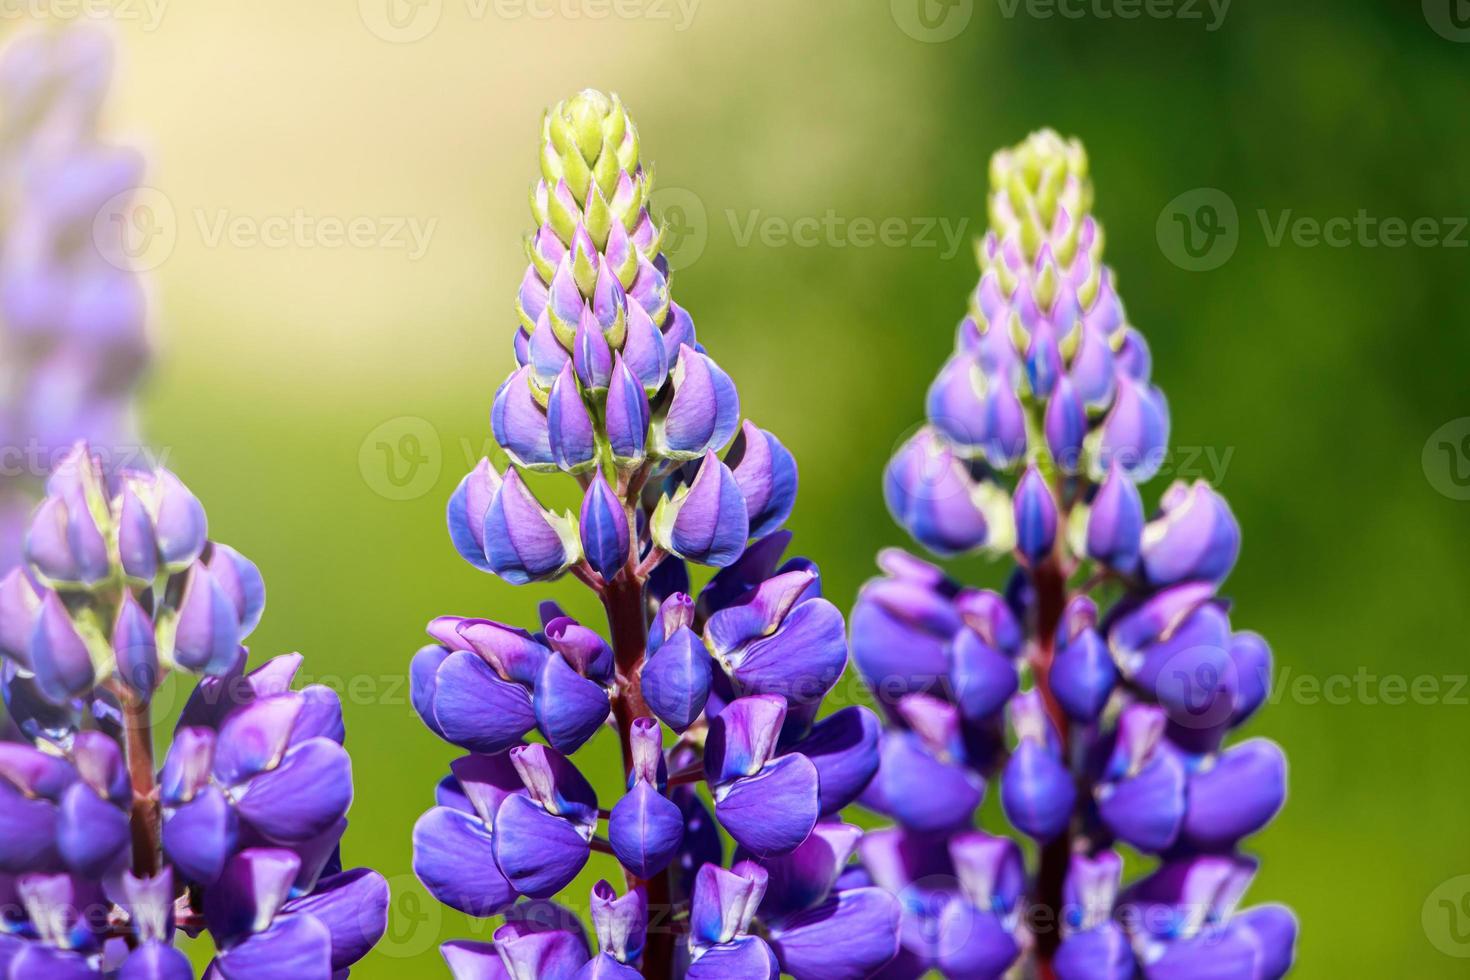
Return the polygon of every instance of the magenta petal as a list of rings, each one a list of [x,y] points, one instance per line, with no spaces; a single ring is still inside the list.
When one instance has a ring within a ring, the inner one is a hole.
[[[758,856],[780,855],[792,851],[808,838],[820,814],[819,777],[815,766],[805,756],[794,754],[778,758],[754,775],[738,779],[716,794],[716,818],[740,845]]]
[[[517,900],[518,892],[502,874],[494,859],[494,837],[488,826],[474,816],[446,807],[435,807],[420,817],[413,830],[413,871],[431,894],[442,903],[472,916],[483,917],[500,914]]]
[[[864,980],[895,957],[899,946],[899,905],[895,898],[880,888],[857,888],[837,894],[821,905],[787,919],[771,930],[771,942],[782,970],[798,980]]]
[[[590,852],[589,843],[570,821],[547,812],[545,808],[527,797],[513,796],[503,803],[497,816],[494,838],[495,857],[500,869],[517,891],[534,898],[548,898],[569,884],[585,864]]]

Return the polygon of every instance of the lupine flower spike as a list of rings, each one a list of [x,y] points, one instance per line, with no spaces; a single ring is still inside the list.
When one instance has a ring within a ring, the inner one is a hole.
[[[83,25],[36,31],[18,35],[0,55],[0,443],[15,453],[0,484],[0,574],[20,564],[19,541],[49,468],[78,440],[87,440],[114,465],[127,445],[137,445],[132,416],[132,392],[148,359],[144,291],[113,225],[98,233],[98,214],[122,214],[127,197],[142,179],[142,159],[131,149],[110,145],[100,139],[98,120],[111,73],[112,52],[105,33]]]
[[[899,904],[853,864],[861,831],[840,819],[878,769],[879,719],[866,707],[850,707],[821,718],[822,701],[845,669],[848,653],[842,613],[822,595],[818,568],[804,557],[783,560],[797,485],[796,460],[775,436],[742,419],[736,384],[697,338],[691,317],[673,298],[637,130],[619,99],[586,90],[557,105],[544,119],[527,268],[517,297],[516,367],[495,393],[490,422],[508,467],[484,459],[461,483],[447,506],[451,541],[469,564],[515,585],[572,576],[593,591],[607,612],[605,635],[544,603],[540,624],[523,628],[471,617],[441,616],[412,662],[412,701],[430,731],[463,750],[413,834],[415,871],[438,900],[473,917],[505,917],[490,942],[447,942],[441,952],[455,977],[554,980],[625,977],[776,978],[781,971],[803,980],[874,976],[898,951]],[[546,912],[594,855],[621,864],[623,885],[600,882],[591,895],[597,953],[573,915]],[[622,796],[600,800],[571,757],[606,727],[622,744]],[[566,514],[545,508],[533,487],[554,472],[576,480],[583,503]],[[702,589],[691,595],[689,563],[717,569]],[[737,845],[726,855],[720,826]]]
[[[104,472],[101,458],[81,443],[56,466],[25,536],[26,564],[0,578],[0,688],[9,722],[0,736],[0,880],[9,891],[0,943],[0,971],[11,977],[188,978],[193,971],[172,937],[209,932],[217,952],[209,975],[235,980],[290,976],[328,980],[365,955],[386,929],[388,890],[383,876],[364,868],[342,871],[339,850],[353,789],[340,703],[334,691],[314,684],[292,691],[300,654],[278,656],[247,673],[245,640],[261,618],[266,593],[258,568],[233,548],[209,539],[203,506],[177,477],[165,470]],[[172,744],[156,766],[151,711],[155,693],[173,672],[200,678],[179,717]]]
[[[959,584],[934,566],[895,549],[879,556],[883,576],[863,587],[852,615],[853,658],[887,716],[879,771],[861,799],[899,826],[868,835],[860,846],[868,875],[903,904],[902,948],[884,978],[997,977],[1009,970],[1070,980],[1212,977],[1273,980],[1291,968],[1297,927],[1292,912],[1276,904],[1234,911],[1256,868],[1241,842],[1266,826],[1286,800],[1286,765],[1282,750],[1266,739],[1233,737],[1266,699],[1272,655],[1259,635],[1234,629],[1221,587],[1240,553],[1240,528],[1222,496],[1202,482],[1173,484],[1148,518],[1137,486],[1160,471],[1167,450],[1168,412],[1141,335],[1128,322],[1107,265],[1084,148],[1047,130],[993,156],[988,233],[977,248],[982,273],[952,355],[929,390],[926,425],[893,456],[883,486],[894,517],[924,548],[941,557],[978,551],[1013,556],[1016,567],[1003,594]],[[1029,867],[1015,841],[975,830],[977,809],[992,782],[1009,827],[1035,843]],[[1156,862],[1140,878],[1122,883],[1121,847]]]

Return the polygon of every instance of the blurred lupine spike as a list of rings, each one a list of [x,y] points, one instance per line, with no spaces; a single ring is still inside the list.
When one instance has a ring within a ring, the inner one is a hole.
[[[134,151],[105,142],[98,119],[112,73],[112,46],[105,31],[75,24],[57,29],[33,29],[10,38],[0,54],[0,441],[21,456],[0,480],[0,575],[21,562],[21,531],[53,461],[77,440],[86,440],[103,452],[111,470],[138,445],[132,410],[132,394],[150,358],[145,291],[124,243],[93,232],[99,213],[124,215],[143,178],[143,160]],[[84,540],[73,541],[72,558],[90,558]],[[92,570],[85,562],[73,570],[85,581]]]
[[[452,544],[471,565],[516,585],[571,575],[594,592],[607,614],[607,639],[543,602],[539,631],[447,615],[429,623],[433,643],[415,653],[410,667],[412,703],[430,732],[472,754],[457,760],[413,833],[414,871],[436,900],[475,917],[505,916],[492,944],[451,941],[440,949],[454,976],[552,980],[796,977],[800,980],[859,980],[881,970],[898,952],[898,901],[886,891],[849,878],[858,828],[831,822],[864,791],[879,766],[879,720],[868,708],[848,707],[819,721],[824,698],[839,682],[848,654],[843,614],[823,596],[816,564],[799,556],[782,561],[799,480],[796,459],[775,435],[742,418],[736,382],[697,340],[690,315],[674,301],[636,128],[618,98],[587,90],[553,107],[542,125],[541,180],[530,195],[534,219],[512,341],[517,367],[495,394],[490,423],[509,468],[484,460],[457,487],[446,510]],[[549,901],[577,878],[595,850],[617,859],[627,887],[598,882],[591,899],[600,952],[588,947],[580,924]],[[623,763],[621,796],[599,802],[571,756],[607,728],[621,746]],[[580,519],[556,517],[538,502],[542,482],[574,482]],[[985,499],[997,541],[1009,535],[1010,508]],[[719,570],[692,596],[690,562]],[[12,581],[0,601],[29,606],[25,583]],[[740,845],[727,870],[719,828]],[[781,894],[763,905],[764,884],[776,875]]]
[[[245,674],[243,639],[259,623],[265,588],[256,566],[230,547],[206,540],[204,509],[178,478],[167,471],[102,473],[98,457],[82,443],[56,467],[28,538],[29,567],[13,569],[0,583],[0,678],[15,740],[0,740],[0,872],[15,880],[22,902],[14,908],[5,950],[14,976],[60,975],[183,978],[193,975],[187,957],[171,945],[175,928],[212,934],[217,954],[209,976],[270,976],[283,956],[304,974],[325,977],[348,968],[370,950],[387,930],[388,887],[381,875],[366,869],[336,870],[353,786],[339,698],[317,684],[290,690],[302,657],[285,654]],[[151,701],[169,671],[202,673],[155,776]]]
[[[1224,497],[1201,481],[1173,483],[1148,519],[1139,487],[1167,461],[1169,416],[1142,336],[1128,322],[1103,253],[1087,156],[1080,143],[1047,130],[993,156],[988,232],[976,249],[982,271],[953,353],[928,391],[926,424],[895,453],[883,481],[892,516],[935,556],[1012,551],[1016,567],[1003,594],[963,586],[915,557],[886,551],[878,561],[885,575],[863,586],[852,614],[853,657],[887,716],[878,773],[861,799],[901,825],[865,840],[864,863],[874,882],[903,897],[902,949],[884,977],[998,976],[1010,969],[1067,980],[1214,975],[1273,980],[1290,970],[1297,920],[1280,905],[1233,912],[1255,866],[1240,851],[1244,839],[1263,829],[1286,802],[1286,758],[1274,742],[1233,736],[1266,701],[1272,656],[1260,636],[1232,629],[1230,602],[1219,594],[1240,553],[1240,528]],[[973,813],[993,779],[1008,823],[1039,844],[1023,876],[1030,916],[1016,916],[987,888],[975,888]],[[1121,888],[1118,843],[1159,860],[1156,871]]]

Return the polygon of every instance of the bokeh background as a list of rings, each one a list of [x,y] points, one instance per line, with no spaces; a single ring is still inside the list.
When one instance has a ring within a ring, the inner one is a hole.
[[[880,503],[879,472],[913,424],[976,278],[969,240],[981,231],[988,154],[1045,124],[1086,140],[1124,302],[1154,348],[1156,377],[1171,395],[1177,451],[1166,471],[1217,479],[1245,527],[1246,549],[1231,584],[1237,622],[1265,633],[1278,657],[1275,702],[1253,725],[1289,749],[1292,793],[1285,813],[1251,845],[1265,860],[1249,899],[1288,901],[1302,918],[1300,977],[1464,975],[1470,942],[1470,672],[1465,639],[1470,622],[1470,247],[1469,25],[1462,0],[1372,3],[1168,0],[618,0],[120,0],[106,8],[37,3],[6,8],[6,32],[26,5],[64,17],[101,9],[121,48],[107,131],[149,154],[149,201],[164,233],[147,246],[160,357],[141,402],[145,433],[207,504],[215,534],[260,562],[271,597],[254,653],[305,652],[309,677],[342,690],[358,788],[345,856],[388,873],[397,890],[389,939],[354,972],[361,978],[443,976],[437,942],[489,931],[431,903],[409,874],[409,830],[453,751],[420,726],[407,703],[404,669],[429,617],[449,612],[528,622],[546,594],[591,613],[575,585],[518,590],[471,570],[449,547],[441,513],[452,486],[489,444],[487,408],[507,368],[541,110],[583,85],[618,90],[633,110],[679,235],[674,289],[712,351],[740,384],[747,414],[778,433],[800,458],[804,488],[793,522],[799,547],[822,563],[828,595],[847,608],[880,547],[904,543]],[[369,241],[333,247],[318,221],[364,219]],[[853,222],[892,220],[898,242],[873,242]],[[1309,233],[1333,217],[1354,223],[1330,244]],[[260,241],[277,218],[318,229]],[[815,237],[789,238],[802,217],[823,223]],[[999,573],[974,561],[956,569],[983,582]],[[1416,243],[1389,224],[1425,219]],[[579,888],[610,870],[595,858]]]

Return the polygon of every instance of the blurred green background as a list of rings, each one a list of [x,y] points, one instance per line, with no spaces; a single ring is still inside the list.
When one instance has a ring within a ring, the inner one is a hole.
[[[406,702],[405,666],[432,615],[455,612],[525,622],[546,594],[591,614],[574,583],[518,590],[474,571],[456,556],[443,529],[443,501],[487,443],[490,395],[507,370],[541,109],[584,85],[618,90],[634,112],[668,206],[683,215],[675,293],[742,392],[746,412],[785,439],[802,463],[796,544],[822,563],[829,595],[846,608],[880,547],[904,543],[879,499],[880,468],[913,424],[977,275],[967,241],[981,230],[988,154],[1045,124],[1086,140],[1123,299],[1154,348],[1156,377],[1172,398],[1176,473],[1217,477],[1246,529],[1246,550],[1230,585],[1238,624],[1262,631],[1276,649],[1278,690],[1253,728],[1288,747],[1292,795],[1283,816],[1251,845],[1265,863],[1248,899],[1288,901],[1303,919],[1299,976],[1462,976],[1470,946],[1470,840],[1470,691],[1463,689],[1470,586],[1462,437],[1470,431],[1470,296],[1467,292],[1470,64],[1461,0],[1390,4],[1240,0],[1223,11],[1192,0],[868,0],[683,0],[338,0],[332,3],[134,0],[115,9],[122,50],[108,129],[150,154],[150,182],[175,233],[149,254],[161,356],[143,402],[146,433],[207,504],[214,533],[259,561],[271,596],[255,655],[301,649],[309,676],[343,691],[358,788],[345,857],[383,869],[397,889],[389,939],[355,971],[361,977],[443,976],[437,942],[490,931],[429,903],[410,876],[409,831],[453,752],[420,726]],[[368,220],[387,239],[366,247],[326,247],[319,235],[275,245],[214,231],[293,216]],[[1359,225],[1335,245],[1275,231],[1282,220],[1355,218],[1434,219],[1417,245]],[[1224,192],[1224,235],[1194,272],[1173,214],[1201,218],[1201,187]],[[903,245],[864,243],[857,220],[901,220]],[[431,229],[422,255],[391,236],[397,218]],[[774,234],[807,216],[834,228],[799,244]],[[980,581],[998,576],[978,561],[959,568]],[[596,858],[577,888],[612,870]],[[957,252],[939,231],[964,232]]]

